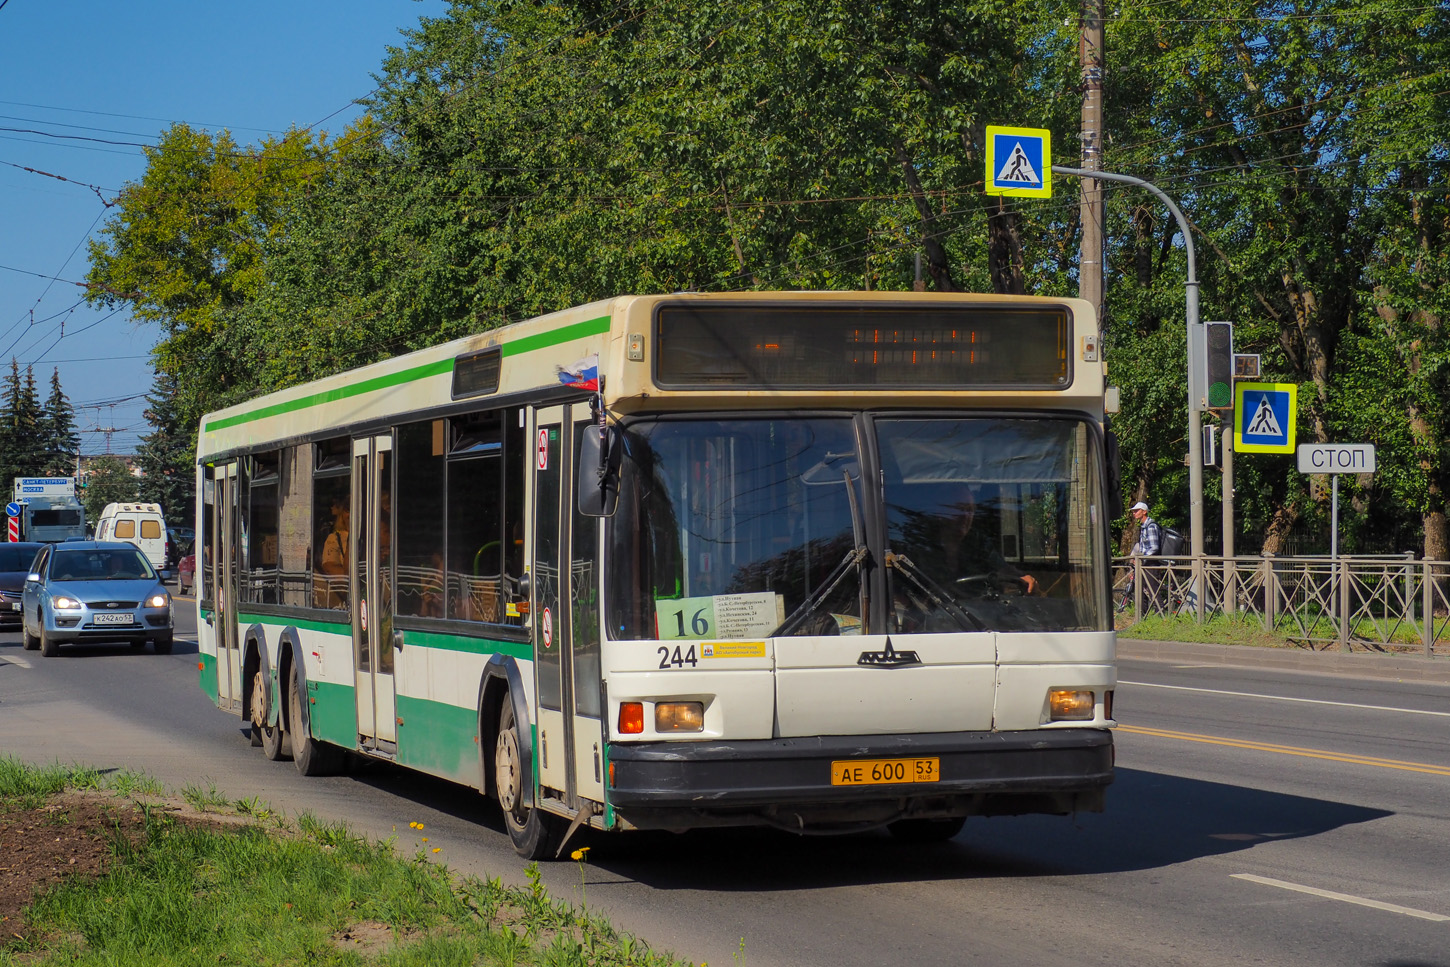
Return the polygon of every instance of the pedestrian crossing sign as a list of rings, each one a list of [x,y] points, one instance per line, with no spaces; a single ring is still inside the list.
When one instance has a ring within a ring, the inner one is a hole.
[[[1249,453],[1295,453],[1295,429],[1297,417],[1297,384],[1235,382],[1234,451]]]
[[[986,194],[995,195],[1051,198],[1051,138],[1049,130],[1001,126],[986,126]]]

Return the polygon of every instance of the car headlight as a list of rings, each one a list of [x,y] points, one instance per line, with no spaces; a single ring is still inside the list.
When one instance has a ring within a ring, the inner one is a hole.
[[[148,598],[145,603],[147,607],[156,608],[166,607],[169,602],[169,598],[167,594],[163,593],[159,593]]]
[[[53,598],[52,603],[53,607],[58,610],[79,610],[82,606],[78,600],[67,596],[61,595]]]

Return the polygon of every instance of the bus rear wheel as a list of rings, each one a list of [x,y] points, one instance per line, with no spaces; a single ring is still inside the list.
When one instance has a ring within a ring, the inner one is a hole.
[[[277,725],[269,727],[266,723],[268,702],[270,689],[267,677],[259,668],[253,676],[251,702],[250,725],[253,744],[261,747],[267,759],[277,761],[287,757],[287,751],[284,747],[286,738],[280,715]]]
[[[561,820],[525,804],[525,783],[532,782],[532,776],[525,773],[519,725],[515,716],[511,697],[506,695],[503,702],[495,748],[495,790],[513,847],[520,856],[530,860],[552,859],[557,851],[563,829]]]
[[[289,702],[288,733],[293,761],[300,774],[309,777],[330,775],[340,771],[343,761],[343,750],[327,743],[320,742],[309,735],[303,707],[305,699],[298,675],[293,674],[288,690]]]

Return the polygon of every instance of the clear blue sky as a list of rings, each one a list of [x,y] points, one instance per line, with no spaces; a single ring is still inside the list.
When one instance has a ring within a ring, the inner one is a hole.
[[[65,393],[75,406],[82,453],[132,453],[148,428],[142,415],[153,378],[149,355],[159,333],[133,322],[125,310],[113,315],[78,304],[87,267],[85,241],[101,228],[111,211],[104,206],[126,182],[140,179],[145,167],[141,149],[173,121],[213,130],[227,129],[243,145],[296,126],[337,132],[360,112],[350,102],[371,92],[387,47],[403,44],[399,31],[447,12],[446,0],[5,0],[0,8],[0,362],[6,375],[13,356],[23,369],[32,364],[42,400],[48,395],[52,371],[58,368]],[[23,169],[34,169],[67,179],[63,181]]]

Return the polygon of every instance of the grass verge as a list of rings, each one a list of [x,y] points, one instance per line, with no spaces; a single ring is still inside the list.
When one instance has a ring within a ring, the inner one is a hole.
[[[34,898],[3,921],[0,965],[104,964],[110,967],[195,964],[438,965],[634,965],[660,967],[684,963],[614,929],[606,920],[548,895],[534,866],[528,868],[529,888],[511,888],[494,879],[458,878],[421,851],[410,859],[395,853],[391,842],[374,842],[305,814],[290,823],[252,799],[229,804],[213,790],[190,793],[207,811],[158,800],[159,786],[141,776],[104,776],[94,770],[56,766],[37,768],[0,756],[0,869],[36,868],[34,847],[44,845],[49,862],[75,871],[57,878],[36,877]],[[69,844],[70,860],[54,855],[60,843]]]

